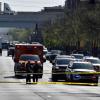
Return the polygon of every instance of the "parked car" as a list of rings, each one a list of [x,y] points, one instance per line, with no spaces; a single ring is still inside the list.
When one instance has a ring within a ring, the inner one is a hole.
[[[61,54],[63,52],[60,50],[51,50],[49,51],[53,54]]]
[[[52,80],[54,81],[61,80],[65,80],[66,78],[66,74],[65,73],[66,69],[71,61],[73,61],[73,59],[69,58],[59,58],[55,59],[55,62],[52,67]]]
[[[70,64],[66,70],[66,80],[69,81],[73,81],[84,82],[88,83],[86,82],[91,83],[95,83],[93,84],[98,85],[98,74],[97,76],[95,69],[94,71],[93,65],[89,62],[78,62],[77,61],[73,62],[71,65]]]
[[[14,56],[15,47],[9,47],[8,51],[7,52],[7,56],[12,55],[10,56]]]
[[[59,55],[55,57],[58,58],[70,58],[75,59],[75,57],[70,55]]]
[[[43,49],[43,53],[45,56],[48,52],[48,50],[44,45]]]
[[[51,54],[51,52],[47,52],[45,55],[47,60],[49,60],[49,58]]]
[[[83,54],[71,54],[71,56],[74,56],[77,61],[82,61],[84,56]]]
[[[8,42],[3,42],[2,45],[2,49],[6,49],[6,51],[9,47],[10,43]]]
[[[51,62],[49,63],[52,63],[54,59],[55,59],[57,55],[60,55],[58,54],[53,54],[50,52],[49,51],[46,55],[46,59],[49,61]]]
[[[99,72],[100,72],[100,59],[96,57],[84,57],[84,61],[87,61],[92,63],[94,67],[95,70]]]
[[[73,61],[75,61],[75,57],[74,56],[66,55],[57,55],[53,61],[51,62],[54,64],[56,59],[61,58],[66,58],[73,59]]]

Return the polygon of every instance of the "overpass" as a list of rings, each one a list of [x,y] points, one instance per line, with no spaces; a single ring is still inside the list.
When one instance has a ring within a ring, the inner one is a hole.
[[[42,28],[45,23],[47,22],[54,23],[55,21],[55,19],[59,19],[63,17],[64,16],[64,12],[46,12],[40,11],[42,12],[19,12],[15,15],[0,15],[0,27],[9,27],[24,28],[35,28],[36,24],[37,24],[39,28]]]

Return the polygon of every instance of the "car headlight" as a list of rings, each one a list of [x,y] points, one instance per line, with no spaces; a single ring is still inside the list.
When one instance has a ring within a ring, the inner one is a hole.
[[[58,65],[57,67],[56,65],[55,69],[59,69]]]

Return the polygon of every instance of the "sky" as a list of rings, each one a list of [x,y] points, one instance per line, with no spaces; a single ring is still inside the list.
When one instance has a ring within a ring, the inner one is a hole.
[[[41,11],[39,10],[43,9],[43,7],[48,7],[62,5],[62,7],[65,3],[65,0],[0,0],[0,2],[1,2],[5,3],[3,2],[8,3],[12,10],[17,11],[29,11],[27,12],[34,11],[32,12]]]

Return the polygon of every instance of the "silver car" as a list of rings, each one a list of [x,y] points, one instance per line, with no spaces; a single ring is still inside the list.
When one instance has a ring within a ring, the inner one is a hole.
[[[84,56],[83,54],[71,54],[71,56],[74,56],[77,62],[78,61],[82,61]]]
[[[97,70],[95,71],[100,72],[100,59],[96,57],[84,57],[84,61],[91,62],[93,64],[94,70]]]
[[[93,65],[89,62],[79,62],[75,61],[77,62],[72,62],[74,63],[69,66],[68,67],[66,70],[66,80],[74,81],[85,82],[92,83],[96,83],[97,86],[98,80],[98,74],[97,76],[95,69],[94,71]]]

